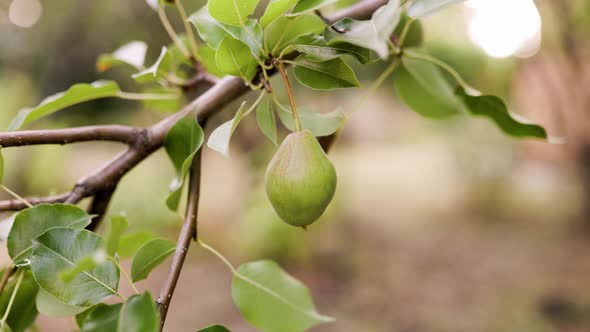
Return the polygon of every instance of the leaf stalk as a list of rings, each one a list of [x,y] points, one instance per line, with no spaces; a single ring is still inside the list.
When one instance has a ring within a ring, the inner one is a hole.
[[[292,87],[289,80],[288,74],[282,61],[276,60],[276,58],[273,62],[277,68],[285,84],[286,90],[288,95],[294,121],[296,131],[300,131],[302,130],[298,113],[293,93]]]

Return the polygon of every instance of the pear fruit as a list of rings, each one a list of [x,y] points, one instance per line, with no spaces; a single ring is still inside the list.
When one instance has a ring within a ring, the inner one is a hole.
[[[265,186],[267,195],[274,209],[282,220],[291,225],[304,228],[316,221],[324,212],[335,194],[337,178],[335,169],[313,134],[307,129],[289,134],[282,143],[267,167],[265,178]]]

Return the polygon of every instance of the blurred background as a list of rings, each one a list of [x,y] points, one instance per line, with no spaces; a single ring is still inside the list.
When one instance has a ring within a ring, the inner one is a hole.
[[[262,184],[264,170],[276,148],[258,131],[253,115],[242,122],[233,138],[229,159],[205,148],[200,223],[201,238],[223,252],[235,265],[252,260],[273,259],[309,286],[320,312],[337,318],[337,323],[319,326],[312,331],[345,332],[433,332],[590,331],[590,61],[590,1],[576,0],[471,0],[423,20],[425,48],[457,69],[469,83],[485,93],[497,94],[508,102],[510,110],[545,126],[551,136],[565,139],[566,144],[554,145],[541,141],[508,139],[486,119],[458,116],[442,121],[427,120],[408,110],[397,97],[391,78],[354,114],[330,155],[340,176],[336,198],[324,217],[306,232],[279,222],[265,196]],[[137,39],[149,42],[148,63],[155,60],[162,46],[171,43],[155,14],[144,1],[0,0],[0,127],[4,130],[20,108],[36,105],[45,96],[61,91],[78,82],[91,82],[99,78],[116,79],[127,92],[137,90],[126,68],[99,75],[94,67],[97,56]],[[83,143],[65,146],[44,146],[5,149],[6,185],[22,195],[40,196],[68,191],[77,179],[111,159],[123,147],[113,143]],[[254,331],[232,304],[230,290],[231,274],[221,262],[193,245],[167,319],[167,331],[192,331],[219,322],[238,332]],[[148,231],[176,240],[182,219],[165,208],[164,200],[175,171],[161,150],[126,176],[117,190],[108,214],[126,213],[131,223],[130,231]],[[135,102],[105,99],[73,107],[29,126],[36,129],[114,123],[146,126],[165,116]],[[298,103],[323,111],[355,105],[368,91],[361,89],[321,93],[298,88]],[[39,317],[38,326],[41,331],[73,331],[74,321]],[[141,287],[157,294],[169,267],[164,263]],[[356,73],[367,86],[384,68],[379,63]],[[236,103],[208,122],[207,133],[234,115]],[[184,1],[191,12],[201,7],[205,1]],[[8,264],[7,254],[2,250],[2,265]],[[356,1],[340,1],[336,8]]]

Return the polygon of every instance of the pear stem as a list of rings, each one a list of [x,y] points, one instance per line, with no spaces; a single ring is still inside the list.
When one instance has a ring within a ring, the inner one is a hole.
[[[409,32],[411,26],[414,21],[414,19],[410,17],[408,17],[408,19],[405,24],[401,33],[399,40],[399,44],[402,48],[403,46],[406,38]]]
[[[287,72],[282,61],[274,60],[275,64],[285,83],[286,90],[288,95],[293,117],[296,131],[300,131],[302,130],[300,122],[292,89]]]

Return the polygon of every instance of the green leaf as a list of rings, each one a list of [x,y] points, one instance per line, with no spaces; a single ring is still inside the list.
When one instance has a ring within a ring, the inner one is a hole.
[[[156,62],[152,66],[132,75],[132,78],[139,83],[144,83],[155,82],[159,79],[163,77],[170,69],[172,65],[172,57],[167,48],[163,46],[161,52]]]
[[[400,0],[389,0],[388,3],[378,9],[374,12],[372,16],[371,21],[380,38],[386,40],[390,38],[392,33],[399,23],[403,9],[400,4]]]
[[[190,16],[189,20],[196,28],[201,38],[206,41],[206,43],[216,50],[227,34],[243,42],[248,45],[254,55],[259,55],[261,52],[260,45],[262,45],[263,34],[261,25],[255,19],[247,19],[243,28],[229,25],[220,22],[211,17],[207,9],[207,5]]]
[[[414,0],[408,10],[408,16],[416,19],[418,18],[422,18],[429,15],[441,10],[447,7],[456,3],[464,2],[466,0]]]
[[[90,271],[83,272],[76,276],[70,283],[66,284],[56,277],[56,271],[66,270],[76,266],[80,260],[104,248],[104,240],[95,233],[85,230],[66,228],[52,228],[35,239],[33,243],[31,262],[31,269],[36,280],[40,287],[67,305],[83,307],[88,307],[99,303],[117,292],[119,277],[119,271],[113,262],[106,261]]]
[[[332,134],[342,127],[346,121],[346,117],[341,108],[340,108],[328,113],[319,113],[305,107],[300,107],[298,110],[299,118],[303,129],[309,129],[316,137],[327,136]],[[290,109],[282,105],[279,105],[278,111],[279,117],[284,126],[293,132],[295,129],[292,113]]]
[[[87,307],[83,307],[68,305],[62,302],[58,299],[41,288],[40,287],[35,300],[37,310],[44,315],[50,317],[57,318],[61,318],[73,316],[78,314],[82,312],[87,309]]]
[[[268,94],[263,101],[259,105],[256,110],[256,118],[258,126],[261,131],[274,145],[278,146],[277,141],[277,127],[275,115],[272,105],[272,100]]]
[[[452,85],[445,79],[437,66],[428,62],[402,57],[403,66],[398,70],[394,76],[396,89],[398,94],[407,105],[414,111],[426,117],[440,118],[452,115],[457,114],[461,107],[460,102],[454,93]]]
[[[246,110],[245,106],[246,104],[245,100],[241,105],[239,109],[232,120],[226,122],[218,127],[211,133],[207,142],[207,146],[213,150],[218,152],[227,157],[229,156],[229,144],[232,136],[239,123],[246,114]]]
[[[289,46],[293,41],[302,36],[310,34],[319,34],[323,32],[326,25],[318,15],[308,14],[292,17],[281,16],[277,19],[264,30],[264,38],[265,45],[272,55],[279,56],[282,50]]]
[[[212,75],[218,77],[222,77],[226,75],[217,67],[215,58],[216,56],[216,50],[207,44],[202,44],[204,45],[199,45],[198,52],[201,59],[201,62],[207,72]]]
[[[148,242],[156,238],[156,235],[150,232],[146,231],[139,231],[127,235],[123,235],[121,238],[119,247],[118,254],[120,258],[126,258],[133,257],[137,252],[140,248]]]
[[[216,52],[216,63],[218,68],[227,75],[238,76],[248,81],[252,79],[256,73],[257,67],[258,65],[255,58],[252,55],[248,46],[241,41],[234,38],[228,35],[223,40]]]
[[[315,10],[336,2],[338,1],[336,0],[301,0],[295,7],[292,12],[292,14],[298,14]]]
[[[59,272],[59,276],[61,281],[65,283],[70,283],[75,277],[81,273],[94,269],[100,262],[94,255],[101,255],[98,253],[94,253],[90,255],[83,257],[77,262],[75,266]],[[104,258],[101,258],[100,261],[104,261]],[[102,252],[103,257],[105,252]]]
[[[112,54],[103,54],[99,56],[96,66],[99,72],[103,72],[116,66],[127,65],[131,66],[140,71],[144,66],[145,57],[147,50],[147,44],[142,41],[132,41],[115,50]]]
[[[97,81],[90,84],[83,83],[74,85],[66,91],[55,94],[44,99],[38,106],[31,108],[26,108],[19,111],[16,117],[10,125],[8,130],[13,131],[18,129],[30,122],[54,113],[60,110],[73,105],[87,101],[101,98],[117,96],[120,91],[118,84],[113,81]]]
[[[318,90],[329,90],[354,87],[359,87],[360,83],[357,79],[352,68],[345,63],[341,58],[337,58],[322,62],[315,62],[307,60],[303,57],[298,57],[295,62],[294,69],[295,76],[300,83],[310,88]]]
[[[142,247],[139,250],[133,260],[131,270],[131,275],[133,282],[142,281],[140,280],[146,279],[151,271],[160,264],[176,250],[176,243],[163,239],[156,239],[147,243]]]
[[[230,330],[223,326],[219,325],[215,325],[202,329],[196,332],[231,332]]]
[[[260,18],[260,22],[263,28],[266,28],[267,26],[296,5],[300,0],[272,0],[267,7],[262,17]]]
[[[319,36],[311,34],[303,36],[295,40],[289,47],[300,52],[305,54],[305,59],[315,62],[320,62],[334,59],[345,55],[349,55],[355,58],[360,62],[364,64],[378,60],[378,57],[369,49],[343,42],[328,44],[323,36]]]
[[[81,332],[111,332],[116,331],[119,317],[123,303],[111,304],[113,305],[100,304],[89,309],[76,317]]]
[[[489,118],[505,133],[511,136],[518,137],[533,137],[547,139],[547,134],[544,128],[538,125],[531,124],[530,122],[515,115],[511,115],[502,99],[498,97],[490,95],[485,95],[473,96],[466,93],[465,89],[459,86],[456,91],[459,97],[463,100],[465,107],[471,114],[479,116],[484,116]]]
[[[170,189],[171,192],[168,197],[166,202],[169,209],[177,211],[180,199],[186,178],[194,157],[203,144],[204,138],[203,130],[195,119],[186,117],[179,120],[166,136],[164,144],[166,151],[176,170],[177,176],[173,182]]]
[[[61,204],[42,204],[20,211],[15,217],[14,222],[7,239],[7,245],[9,254],[15,263],[20,263],[27,258],[30,258],[32,242],[36,237],[42,234],[49,229],[55,227],[84,228],[91,223],[91,217],[83,210],[75,205]]]
[[[326,29],[325,36],[329,44],[346,43],[355,45],[375,51],[381,58],[386,58],[389,52],[388,40],[399,22],[401,16],[402,8],[400,7],[399,0],[390,0],[387,4],[378,9],[373,15],[371,20],[362,21],[346,18],[339,21],[334,25],[337,31],[346,31],[343,33],[337,32],[333,29]]]
[[[252,14],[256,8],[259,0],[209,0],[208,5],[208,9],[211,16],[220,22],[234,26],[243,27],[248,16]]]
[[[38,314],[35,304],[35,299],[38,289],[38,287],[30,272],[31,271],[26,271],[24,276],[14,300],[11,310],[7,318],[6,323],[11,327],[13,332],[23,332],[34,322]],[[7,306],[14,289],[16,282],[16,278],[12,278],[7,284],[0,296],[0,317],[3,317],[6,311]]]
[[[191,15],[188,20],[195,26],[200,37],[212,48],[216,50],[224,39],[226,35],[231,34],[228,29],[233,32],[239,31],[239,28],[232,26],[226,25],[214,19],[209,13],[207,6],[205,6]]]
[[[127,229],[129,224],[127,218],[122,215],[116,215],[111,218],[111,227],[108,235],[106,239],[106,252],[108,256],[114,257],[114,256],[118,249],[122,234]]]
[[[313,326],[321,323],[332,322],[332,318],[320,315],[316,310],[308,289],[299,281],[289,275],[275,263],[271,261],[259,261],[241,265],[234,276],[232,283],[232,297],[246,320],[263,332],[302,332]]]
[[[149,292],[146,292],[140,295],[133,295],[122,307],[118,323],[117,332],[159,332],[159,314],[158,314],[155,302]]]

